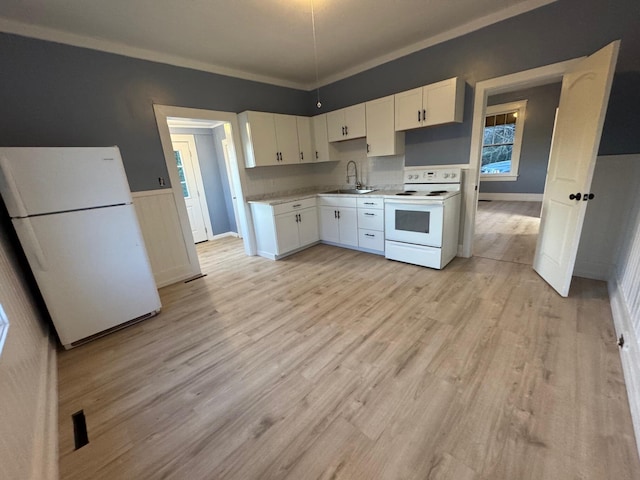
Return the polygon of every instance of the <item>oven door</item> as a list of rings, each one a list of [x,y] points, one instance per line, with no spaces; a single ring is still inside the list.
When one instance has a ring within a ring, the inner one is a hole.
[[[396,200],[385,200],[385,239],[426,246],[442,247],[443,206],[442,202]]]

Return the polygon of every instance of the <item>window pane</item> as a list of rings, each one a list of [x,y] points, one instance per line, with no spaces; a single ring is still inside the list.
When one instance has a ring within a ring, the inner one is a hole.
[[[502,145],[500,146],[492,146],[483,148],[481,173],[498,174],[511,173],[511,165],[512,145]]]
[[[507,124],[515,124],[517,120],[516,112],[511,112],[507,114],[506,121]]]
[[[484,130],[484,134],[483,145],[490,145],[494,143],[494,133],[495,127],[486,127]]]
[[[500,143],[509,143],[513,144],[514,143],[515,135],[515,127],[516,127],[515,123],[511,123],[506,125],[502,127],[503,142]]]
[[[181,166],[178,167],[178,172],[179,178],[181,182],[185,182],[186,181],[184,172],[184,168]]]
[[[485,126],[487,127],[494,126],[495,124],[495,116],[491,115],[493,116],[487,116],[485,119]]]
[[[496,115],[496,125],[504,125],[506,122],[506,114],[498,114],[500,115]]]
[[[177,166],[180,167],[183,165],[181,157],[180,152],[176,150],[175,152],[174,150],[174,154],[176,161]]]
[[[183,197],[185,198],[189,198],[190,195],[189,194],[188,188],[186,184],[186,182],[181,182],[181,185],[183,193]]]

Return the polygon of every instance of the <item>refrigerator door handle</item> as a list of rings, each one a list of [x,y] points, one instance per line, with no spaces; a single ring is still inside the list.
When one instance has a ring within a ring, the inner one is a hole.
[[[21,237],[22,248],[29,249],[34,256],[41,270],[46,271],[48,268],[45,255],[31,222],[30,218],[21,219],[21,230],[24,236],[25,237]]]
[[[13,217],[26,217],[28,214],[11,169],[8,159],[4,156],[0,156],[0,173],[1,173],[7,188],[7,194],[5,200],[12,205],[7,205],[7,208],[11,211],[12,206],[15,210],[15,215],[10,215]]]

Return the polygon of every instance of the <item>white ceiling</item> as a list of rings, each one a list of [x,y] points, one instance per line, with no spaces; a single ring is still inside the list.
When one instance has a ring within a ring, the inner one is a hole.
[[[92,48],[161,62],[297,88],[312,89],[316,83],[311,14],[312,1],[315,10],[319,79],[320,86],[393,59],[547,4],[557,0],[199,0],[1,0],[0,5],[0,31]]]

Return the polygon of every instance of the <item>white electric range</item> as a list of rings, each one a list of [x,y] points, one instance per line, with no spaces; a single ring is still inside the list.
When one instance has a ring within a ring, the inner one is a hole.
[[[385,258],[432,268],[440,269],[447,265],[457,254],[461,195],[461,169],[445,167],[426,167],[417,169],[413,168],[405,170],[404,179],[404,191],[385,198]]]

